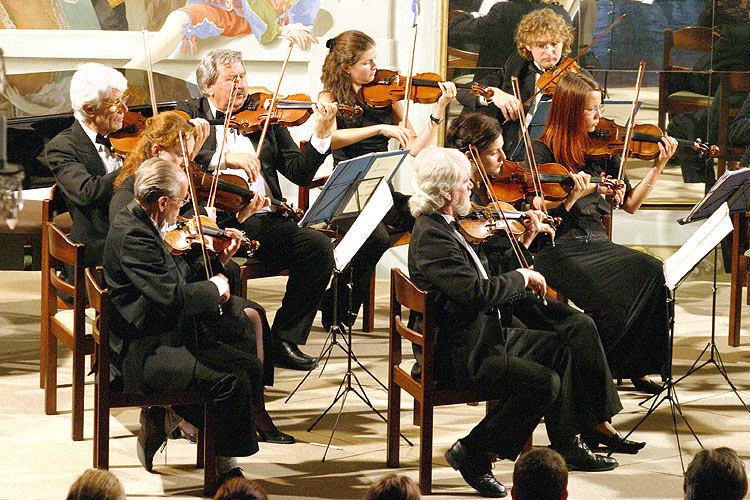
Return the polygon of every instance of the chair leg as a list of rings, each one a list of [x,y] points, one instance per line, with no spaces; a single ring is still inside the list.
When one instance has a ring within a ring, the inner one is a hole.
[[[418,400],[414,399],[413,421],[413,425],[417,426],[421,426],[421,412],[422,414],[421,404]]]
[[[387,421],[387,467],[399,467],[400,457],[399,441],[400,427],[400,406],[401,388],[396,384],[391,382],[389,387],[388,398]]]
[[[45,380],[44,384],[45,400],[45,413],[49,415],[57,414],[56,404],[57,376],[57,340],[53,335],[48,335],[48,339],[46,343],[46,349],[44,354],[45,360]]]
[[[421,495],[427,495],[431,494],[432,484],[432,461],[433,421],[433,408],[431,404],[422,405],[421,414],[420,437],[419,483]]]
[[[206,404],[204,411],[203,449],[198,452],[203,454],[204,470],[204,495],[208,497],[217,479],[216,466],[215,443],[215,436],[214,413],[212,404]]]
[[[369,289],[363,298],[362,311],[363,309],[362,320],[362,328],[363,332],[372,332],[374,329],[374,316],[375,288],[375,272],[373,272],[370,280]]]
[[[99,394],[99,400],[95,409],[95,431],[93,443],[94,449],[94,468],[107,470],[109,463],[109,415],[110,417],[109,407],[103,399],[106,398],[106,395]]]
[[[73,441],[79,441],[83,440],[84,415],[84,396],[85,374],[85,355],[74,351],[73,360],[72,402],[72,437]]]

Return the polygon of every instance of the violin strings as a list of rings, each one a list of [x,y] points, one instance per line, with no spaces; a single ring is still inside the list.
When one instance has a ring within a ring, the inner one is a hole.
[[[194,184],[189,169],[189,160],[182,130],[179,130],[179,139],[183,157],[185,172],[187,176],[189,188],[195,215],[196,225],[201,244],[201,248],[207,277],[208,280],[214,275],[209,261],[205,244],[202,222],[200,218],[200,208],[198,204],[198,199]]]
[[[493,205],[498,211],[505,225],[513,251],[522,267],[529,268],[528,262],[526,260],[522,250],[520,248],[520,244],[517,240],[511,229],[509,221],[500,207],[496,198],[490,186],[489,178],[479,155],[478,149],[471,143],[469,150],[473,160],[479,172],[490,200]],[[492,216],[492,209],[490,213]]]
[[[527,162],[531,175],[535,193],[541,200],[541,210],[547,215],[546,203],[542,186],[541,178],[536,161],[534,156],[532,143],[529,135],[525,117],[525,110],[523,106],[519,111],[519,123],[521,128],[526,154]],[[514,95],[520,102],[521,99],[520,88],[518,78],[514,76],[512,79],[512,83]]]

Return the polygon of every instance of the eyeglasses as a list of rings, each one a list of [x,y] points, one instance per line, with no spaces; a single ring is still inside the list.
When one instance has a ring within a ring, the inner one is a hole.
[[[113,112],[123,107],[127,107],[127,103],[130,98],[129,94],[125,94],[119,99],[115,101],[103,101],[103,106],[108,108],[112,112]]]
[[[178,204],[180,208],[184,206],[185,204],[189,202],[189,199],[177,197],[173,197],[174,196],[170,197],[170,199],[175,200]]]
[[[589,109],[584,109],[584,113],[585,113],[590,116],[592,116],[598,112],[601,115],[604,109],[604,104],[600,104]]]

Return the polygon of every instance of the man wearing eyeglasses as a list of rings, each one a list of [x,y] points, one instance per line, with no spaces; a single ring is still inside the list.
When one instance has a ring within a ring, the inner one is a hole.
[[[65,198],[65,202],[72,219],[71,238],[75,243],[84,243],[86,266],[101,265],[104,243],[109,226],[108,211],[113,191],[113,184],[123,160],[112,150],[108,136],[122,127],[124,115],[127,110],[127,82],[124,76],[116,70],[97,63],[88,63],[80,66],[73,76],[70,86],[70,97],[76,121],[48,143],[43,156]]]

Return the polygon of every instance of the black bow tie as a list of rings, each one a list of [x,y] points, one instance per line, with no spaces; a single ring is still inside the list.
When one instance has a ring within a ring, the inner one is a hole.
[[[224,120],[226,116],[227,115],[223,112],[218,110],[215,113],[215,118],[218,120]]]
[[[109,139],[100,134],[97,134],[96,137],[95,141],[97,144],[101,144],[111,151],[112,149],[112,145]]]

